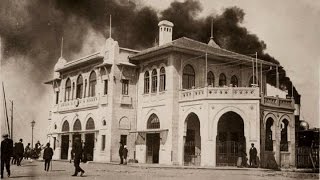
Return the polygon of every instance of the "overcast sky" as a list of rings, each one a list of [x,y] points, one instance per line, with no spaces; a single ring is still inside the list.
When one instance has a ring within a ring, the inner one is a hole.
[[[314,0],[251,0],[200,0],[203,6],[202,16],[214,13],[219,15],[225,7],[237,6],[243,9],[246,14],[244,24],[247,29],[257,36],[267,44],[267,52],[276,58],[286,70],[288,75],[293,82],[298,91],[302,96],[301,102],[302,108],[302,118],[310,123],[310,127],[319,127],[319,83],[320,71],[319,73],[320,61],[320,19],[320,0]],[[159,9],[166,9],[173,0],[141,0],[145,3]]]

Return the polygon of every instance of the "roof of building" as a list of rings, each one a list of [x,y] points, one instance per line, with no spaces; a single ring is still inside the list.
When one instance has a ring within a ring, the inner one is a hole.
[[[172,41],[163,45],[146,49],[134,55],[130,56],[130,60],[137,60],[144,59],[150,57],[154,55],[158,55],[161,51],[163,52],[167,52],[167,50],[176,51],[180,51],[188,53],[196,52],[202,54],[206,53],[209,55],[224,57],[230,58],[233,59],[238,59],[246,61],[252,62],[252,57],[244,55],[213,46],[203,43],[186,37],[182,37],[180,38]],[[261,63],[269,65],[277,65],[274,63],[258,59],[258,62]]]

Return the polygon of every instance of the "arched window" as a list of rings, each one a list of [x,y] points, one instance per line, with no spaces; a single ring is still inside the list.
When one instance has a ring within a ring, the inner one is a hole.
[[[258,84],[259,86],[259,81],[255,75],[255,81],[254,79],[255,83],[253,81],[253,77],[252,75],[249,81],[249,88],[250,86],[251,88],[254,83],[255,85],[258,80]]]
[[[150,78],[149,73],[147,70],[144,75],[144,93],[149,93],[150,83]]]
[[[67,132],[71,129],[69,129],[69,124],[67,120],[65,120],[62,126],[62,132]]]
[[[183,70],[183,74],[182,85],[183,89],[190,89],[195,86],[195,72],[192,66],[188,64],[188,65],[185,66]]]
[[[280,151],[288,151],[288,127],[289,123],[287,119],[284,119],[281,123],[280,125],[281,131],[280,149]]]
[[[157,71],[155,68],[152,72],[152,83],[151,92],[153,93],[157,91]]]
[[[74,122],[73,129],[75,131],[79,131],[83,128],[81,128],[81,123],[79,119],[78,119]]]
[[[83,90],[83,79],[81,75],[79,75],[77,79],[77,85],[76,94],[76,98],[80,98],[81,99],[82,98]]]
[[[126,117],[122,117],[119,122],[119,129],[123,129],[130,130],[131,127],[129,119]]]
[[[71,99],[75,98],[74,97],[75,91],[75,83],[73,81],[72,86],[72,95]]]
[[[155,114],[154,114],[150,115],[150,116],[147,123],[147,129],[158,129],[160,128],[160,124],[158,116]]]
[[[71,88],[71,81],[69,77],[66,82],[65,95],[65,101],[69,101],[70,100]]]
[[[209,71],[207,74],[207,84],[210,86],[214,86],[214,73],[213,75],[212,71]]]
[[[106,75],[106,71],[104,67],[101,67],[100,72],[101,77],[102,76]]]
[[[166,90],[166,74],[165,69],[163,66],[160,70],[160,91],[159,89],[160,92]]]
[[[268,151],[273,151],[273,142],[272,135],[273,137],[272,133],[273,133],[271,128],[272,128],[274,122],[272,118],[268,118],[266,122],[266,128],[265,143],[265,150]]]
[[[95,95],[95,89],[97,82],[96,77],[96,73],[93,71],[92,71],[89,78],[89,97],[94,97]]]
[[[221,73],[219,77],[219,86],[222,86],[220,87],[225,86],[227,85],[226,81],[226,77],[224,73]]]
[[[106,126],[106,120],[103,120],[102,123],[103,126]]]
[[[238,87],[238,79],[234,74],[231,78],[231,81],[232,87]]]
[[[95,127],[94,120],[91,118],[90,117],[87,121],[86,126],[86,130],[91,130],[95,129]]]

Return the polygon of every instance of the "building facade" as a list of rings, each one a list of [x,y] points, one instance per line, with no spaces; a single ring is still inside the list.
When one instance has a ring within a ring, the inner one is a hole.
[[[295,140],[294,103],[293,99],[287,99],[267,96],[266,79],[266,73],[271,68],[275,68],[279,65],[258,59],[254,60],[250,57],[225,50],[221,48],[212,40],[207,44],[183,37],[172,41],[173,24],[168,21],[160,21],[159,26],[159,45],[142,51],[137,51],[119,47],[118,43],[110,38],[106,40],[106,44],[101,51],[83,58],[68,62],[61,57],[56,64],[54,79],[46,83],[53,85],[55,96],[51,114],[49,138],[55,149],[55,159],[70,159],[70,151],[73,138],[77,136],[83,140],[88,148],[93,161],[115,161],[119,159],[118,154],[119,142],[125,142],[129,148],[129,159],[136,159],[140,163],[152,163],[182,165],[211,166],[235,166],[239,155],[244,152],[248,155],[252,142],[257,148],[261,166],[268,167],[271,161],[282,167],[295,166]]]

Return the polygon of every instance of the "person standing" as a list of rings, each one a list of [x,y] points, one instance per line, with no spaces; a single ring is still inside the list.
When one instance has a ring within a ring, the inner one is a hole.
[[[123,164],[123,151],[124,147],[121,141],[120,143],[119,152],[120,160],[120,164]]]
[[[9,178],[11,174],[10,169],[10,159],[13,153],[13,142],[12,140],[8,138],[8,134],[4,134],[6,135],[3,135],[4,140],[1,143],[1,178],[3,178],[4,166],[6,166],[7,174]]]
[[[123,152],[124,165],[126,165],[127,164],[127,160],[128,150],[126,145],[124,145]]]
[[[250,167],[256,166],[256,160],[257,154],[257,150],[254,146],[254,142],[253,144],[252,142],[251,147],[249,152],[250,156],[250,161],[249,159],[250,163]]]
[[[53,154],[53,150],[50,146],[50,143],[47,143],[46,147],[43,154],[43,158],[45,161],[45,166],[44,170],[47,171],[49,171],[50,163],[52,159]]]
[[[31,151],[30,144],[31,143],[28,143],[28,144],[25,148],[24,156],[26,160],[27,158],[27,161],[30,156]]]
[[[17,166],[21,166],[21,162],[23,158],[24,150],[23,140],[21,138],[17,144],[16,142],[16,150],[17,162]]]
[[[82,145],[78,137],[77,138],[76,136],[75,141],[73,145],[72,151],[74,155],[72,156],[74,156],[74,160],[75,172],[72,176],[77,176],[78,172],[81,172],[80,176],[84,176],[82,175],[86,172],[80,167],[80,160],[81,162],[83,152]]]

